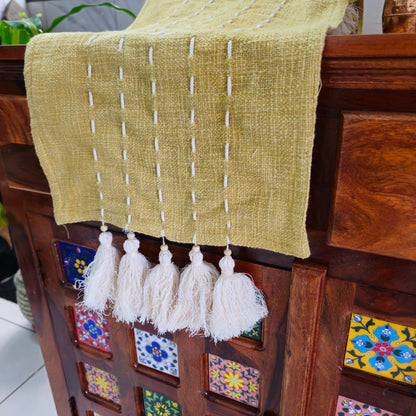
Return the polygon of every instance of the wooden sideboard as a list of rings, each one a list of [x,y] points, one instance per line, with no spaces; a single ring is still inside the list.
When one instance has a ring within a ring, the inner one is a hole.
[[[307,226],[312,255],[308,260],[301,260],[271,252],[240,247],[233,248],[238,270],[249,272],[267,297],[270,314],[254,331],[231,341],[215,344],[201,336],[190,338],[182,331],[159,338],[151,325],[135,324],[134,328],[118,323],[110,315],[103,321],[77,308],[78,294],[71,284],[88,262],[97,246],[98,227],[94,222],[56,226],[48,185],[33,148],[23,77],[24,47],[0,46],[0,169],[1,191],[16,251],[27,289],[56,405],[60,416],[93,415],[235,416],[239,415],[294,416],[365,414],[416,416],[416,34],[337,36],[327,38],[322,65],[322,87],[319,98]],[[143,252],[151,262],[157,262],[160,241],[141,235]],[[189,247],[170,242],[176,265],[182,267],[187,263]],[[203,247],[207,260],[217,264],[222,252],[221,248]],[[116,244],[120,249],[124,238],[119,229],[113,229]]]

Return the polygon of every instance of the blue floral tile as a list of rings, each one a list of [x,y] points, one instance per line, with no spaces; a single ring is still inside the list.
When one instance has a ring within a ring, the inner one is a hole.
[[[112,352],[109,327],[107,320],[99,317],[93,312],[88,312],[75,306],[73,309],[75,321],[75,325],[78,342],[98,349],[107,352]]]
[[[154,392],[143,388],[143,399],[145,414],[145,416],[182,416],[181,407],[179,403],[159,393]]]
[[[71,283],[75,285],[76,281],[83,280],[83,273],[86,268],[93,260],[96,252],[92,249],[80,246],[65,242],[59,241],[59,247],[65,272],[66,280]]]
[[[260,321],[256,323],[250,331],[245,331],[240,335],[246,338],[252,339],[256,341],[261,341],[262,333],[262,321]]]
[[[177,344],[170,340],[136,328],[134,329],[137,358],[137,362],[141,365],[151,368],[179,378],[178,353]]]
[[[356,314],[352,314],[349,333],[344,362],[346,366],[355,368],[370,373],[375,374],[395,380],[414,385],[416,384],[416,329],[409,327],[362,315]]]

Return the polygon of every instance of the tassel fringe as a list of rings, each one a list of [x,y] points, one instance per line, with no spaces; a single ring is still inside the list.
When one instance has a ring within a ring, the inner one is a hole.
[[[263,294],[255,285],[251,277],[245,274],[239,273],[234,273],[235,262],[231,256],[231,252],[228,248],[224,253],[225,255],[220,261],[221,274],[215,286],[213,296],[213,307],[210,322],[210,333],[215,342],[220,341],[225,341],[234,337],[238,337],[243,331],[249,331],[260,320],[268,314],[267,308]]]
[[[139,253],[140,242],[135,237],[134,233],[130,232],[127,239],[123,245],[125,252],[120,262],[119,271],[113,314],[117,321],[121,321],[130,324],[134,323],[140,315],[142,310],[143,296],[143,285],[149,271],[149,263],[143,254]]]

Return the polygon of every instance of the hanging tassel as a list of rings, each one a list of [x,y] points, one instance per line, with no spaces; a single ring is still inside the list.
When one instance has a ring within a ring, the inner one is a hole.
[[[267,308],[263,294],[255,285],[251,277],[242,273],[234,273],[235,262],[231,256],[231,250],[227,249],[224,252],[225,256],[220,261],[221,274],[215,286],[213,296],[213,306],[210,324],[210,332],[215,342],[228,340],[234,337],[238,337],[243,331],[249,331],[260,320],[268,314]]]
[[[120,257],[118,251],[112,244],[113,237],[111,233],[106,225],[102,225],[99,237],[100,244],[93,260],[84,272],[84,287],[83,300],[81,303],[83,308],[97,312],[99,315],[105,312],[107,301],[113,302],[114,298],[115,286],[117,272],[117,268]]]
[[[113,311],[113,315],[117,321],[121,321],[127,323],[133,323],[137,320],[141,313],[143,297],[143,285],[149,271],[149,263],[143,254],[138,252],[140,243],[133,232],[129,232],[126,240],[123,245],[125,252],[120,262],[116,291],[115,301]]]
[[[169,250],[167,245],[163,244],[160,248],[159,259],[159,264],[152,268],[144,285],[144,296],[143,311],[141,321],[143,323],[148,320],[151,320],[160,333],[170,332],[175,330],[174,322],[172,320],[173,307],[176,300],[179,284],[179,269],[172,262],[172,254]]]
[[[203,256],[198,245],[194,245],[189,254],[191,261],[182,271],[180,281],[177,302],[175,309],[174,317],[175,329],[180,329],[187,328],[191,333],[191,335],[195,335],[198,331],[203,330],[205,337],[209,335],[208,321],[210,312],[212,307],[213,291],[214,285],[219,275],[217,269],[211,264],[203,261]]]

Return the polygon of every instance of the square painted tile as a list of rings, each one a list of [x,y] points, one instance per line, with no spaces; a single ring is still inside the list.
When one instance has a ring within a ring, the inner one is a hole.
[[[107,352],[112,352],[109,327],[107,320],[101,318],[93,312],[87,312],[80,308],[74,306],[73,310],[75,321],[75,325],[78,342],[98,349]]]
[[[344,362],[346,366],[406,383],[416,385],[416,329],[392,323],[386,321],[357,314],[352,314]]]
[[[220,357],[215,355],[209,354],[209,391],[222,395],[240,402],[257,408],[259,404],[259,378],[260,374],[258,370]]]
[[[347,398],[343,396],[338,396],[337,406],[335,416],[346,416],[350,415],[359,416],[377,416],[375,415],[384,416],[400,416],[400,415],[390,412],[368,404]]]
[[[262,321],[260,321],[256,323],[250,331],[244,331],[241,335],[241,336],[257,341],[261,341],[262,333]]]
[[[137,362],[142,365],[179,378],[178,353],[178,348],[176,343],[170,340],[136,328],[134,330],[137,358]]]
[[[80,246],[65,242],[59,241],[59,247],[62,260],[67,281],[73,284],[79,280],[83,280],[83,272],[86,267],[91,263],[95,255],[95,251],[92,249]]]
[[[100,369],[86,363],[83,363],[87,385],[87,389],[90,394],[96,395],[116,404],[120,404],[120,397],[118,381],[116,377],[112,374]]]
[[[170,399],[163,395],[143,388],[143,399],[145,414],[145,416],[182,416],[181,408],[180,404],[174,400]]]

